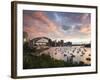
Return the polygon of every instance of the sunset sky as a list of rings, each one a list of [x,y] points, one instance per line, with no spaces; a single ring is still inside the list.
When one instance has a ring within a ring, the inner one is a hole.
[[[68,41],[77,42],[75,43],[80,42],[90,42],[91,34],[91,14],[89,13],[84,13],[62,12],[45,11],[24,10],[23,11],[23,26],[24,32],[27,32],[30,40],[31,39],[38,37],[47,37],[53,40],[61,40]]]

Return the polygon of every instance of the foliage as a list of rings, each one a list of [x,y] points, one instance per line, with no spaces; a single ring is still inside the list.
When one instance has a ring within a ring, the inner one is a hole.
[[[81,65],[79,64],[73,64],[65,62],[62,60],[56,60],[52,58],[48,55],[44,55],[44,54],[40,56],[38,56],[27,54],[28,55],[24,55],[23,62],[23,66],[24,64],[23,68],[26,69],[40,68],[47,68],[60,67],[70,67],[74,66],[72,67],[77,66],[82,66],[82,63]]]

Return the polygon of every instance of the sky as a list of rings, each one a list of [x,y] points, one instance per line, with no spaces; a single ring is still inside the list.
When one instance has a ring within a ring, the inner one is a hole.
[[[27,10],[23,10],[23,31],[28,33],[28,38],[31,39],[38,37],[47,37],[53,40],[58,40],[56,41],[60,40],[69,41],[77,43],[82,42],[80,43],[90,42],[91,36],[91,14],[89,13],[83,13],[67,12],[63,12],[47,11],[41,11]]]

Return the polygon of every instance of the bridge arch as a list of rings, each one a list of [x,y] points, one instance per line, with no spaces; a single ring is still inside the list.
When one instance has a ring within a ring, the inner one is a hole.
[[[38,37],[31,40],[31,46],[34,47],[39,47],[37,46],[41,47],[39,46],[43,47],[47,47],[51,45],[51,39],[46,37]]]
[[[38,37],[31,40],[32,41],[36,42],[39,41],[41,39],[45,39],[49,41],[50,40],[52,39],[45,37]]]

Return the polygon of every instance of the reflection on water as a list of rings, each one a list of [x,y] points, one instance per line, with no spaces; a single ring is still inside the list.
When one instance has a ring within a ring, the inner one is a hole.
[[[91,48],[89,48],[81,46],[74,46],[70,47],[51,47],[48,49],[44,50],[40,52],[40,56],[42,54],[47,54],[51,56],[53,58],[59,60],[64,60],[66,62],[79,63],[81,62],[85,64],[91,64]]]

